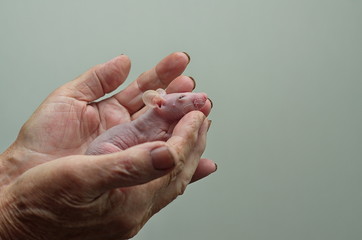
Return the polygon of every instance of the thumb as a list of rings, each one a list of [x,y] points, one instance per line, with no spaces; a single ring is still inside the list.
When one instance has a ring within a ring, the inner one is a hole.
[[[79,177],[84,180],[84,183],[90,191],[90,195],[97,196],[112,189],[119,188],[128,187],[143,184],[165,175],[173,169],[175,165],[175,159],[168,147],[164,142],[152,142],[135,146],[120,152],[110,154],[93,156],[87,156],[87,160],[82,162],[84,166],[79,166]]]
[[[74,98],[81,101],[91,102],[98,99],[106,94],[111,92],[121,85],[126,79],[130,70],[130,66],[131,66],[129,58],[125,55],[120,55],[105,63],[94,66],[74,80],[66,84],[57,91],[62,91],[62,95]]]
[[[113,189],[133,186],[149,182],[167,174],[174,168],[175,164],[174,158],[165,142],[151,142],[132,147],[124,151],[110,154],[100,155],[74,155],[61,158],[42,164],[30,169],[23,174],[11,185],[15,195],[26,196],[27,201],[35,202],[42,198],[59,199],[65,196],[69,199],[75,199],[85,201],[92,200],[106,192]]]

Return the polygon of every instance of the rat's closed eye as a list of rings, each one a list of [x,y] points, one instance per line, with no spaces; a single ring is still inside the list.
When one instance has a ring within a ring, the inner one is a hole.
[[[181,99],[185,97],[185,95],[181,95],[181,97],[180,95],[178,99]]]

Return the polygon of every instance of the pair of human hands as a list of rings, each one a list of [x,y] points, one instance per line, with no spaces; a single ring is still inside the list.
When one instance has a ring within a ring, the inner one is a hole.
[[[206,146],[206,137],[210,122],[202,112],[194,111],[184,116],[176,126],[170,139],[166,142],[158,141],[138,145],[116,153],[93,156],[83,155],[89,144],[96,136],[115,125],[131,121],[146,112],[141,97],[143,92],[149,89],[166,88],[168,92],[188,92],[193,90],[195,83],[191,78],[181,75],[189,63],[189,57],[185,53],[177,52],[164,58],[155,67],[141,75],[127,87],[113,96],[98,102],[93,102],[101,97],[113,91],[125,81],[130,70],[130,61],[127,56],[121,55],[106,63],[95,66],[77,78],[52,92],[23,126],[16,140],[0,157],[0,239],[124,239],[134,236],[148,220],[153,215],[183,193],[189,183],[205,177],[216,170],[215,164],[210,159],[200,158]],[[206,104],[208,114],[212,108],[209,100]]]

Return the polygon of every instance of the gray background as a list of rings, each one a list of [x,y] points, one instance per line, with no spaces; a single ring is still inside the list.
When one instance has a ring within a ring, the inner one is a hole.
[[[135,239],[194,239],[317,240],[362,239],[362,162],[362,95],[362,2],[357,0],[248,0],[198,1],[192,0],[174,1],[170,0],[118,1],[32,1],[0,0],[0,104],[1,114],[0,137],[0,151],[4,150],[15,138],[20,127],[40,103],[52,90],[77,76],[90,67],[125,52],[132,60],[132,71],[128,82],[173,51],[186,51],[193,57],[186,74],[194,77],[198,84],[196,90],[207,92],[214,102],[214,109],[210,117],[213,121],[209,135],[206,156],[215,160],[219,166],[218,172],[203,181],[191,185],[186,193],[152,219]]]

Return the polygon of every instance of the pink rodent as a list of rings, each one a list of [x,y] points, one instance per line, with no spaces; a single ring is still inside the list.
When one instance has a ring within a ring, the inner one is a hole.
[[[98,155],[121,151],[135,145],[147,142],[160,140],[164,141],[170,138],[173,129],[176,123],[187,113],[196,110],[200,110],[205,104],[208,98],[205,93],[195,93],[191,92],[179,93],[172,93],[168,94],[162,89],[149,90],[144,93],[142,97],[144,104],[150,108],[140,117],[130,122],[117,125],[107,130],[92,141],[85,153],[88,155]]]

